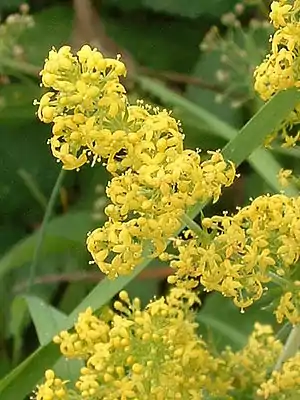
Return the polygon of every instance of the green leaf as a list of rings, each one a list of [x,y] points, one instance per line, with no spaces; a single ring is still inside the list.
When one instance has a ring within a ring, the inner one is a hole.
[[[49,223],[42,247],[42,252],[43,256],[51,254],[55,254],[69,250],[84,250],[84,245],[87,232],[94,226],[90,213],[86,212],[78,212],[74,213],[69,213],[55,218]],[[13,269],[19,268],[26,263],[32,260],[34,250],[37,238],[38,232],[34,233],[12,247],[0,260],[0,277]]]
[[[73,12],[71,7],[59,6],[52,6],[54,7],[47,8],[34,16],[35,23],[34,27],[26,31],[22,36],[21,42],[25,49],[25,53],[28,61],[34,65],[41,66],[45,58],[45,56],[53,46],[59,47],[67,42],[70,42],[72,28]]]
[[[143,0],[144,5],[157,11],[183,16],[184,17],[195,18],[203,14],[210,14],[216,16],[220,16],[224,13],[229,11],[233,9],[234,4],[236,4],[239,0],[212,0],[208,1],[194,0],[190,0],[188,5],[185,0]]]
[[[22,333],[24,328],[29,321],[29,317],[27,307],[23,297],[19,296],[16,296],[11,303],[9,319],[9,331],[12,336],[13,342],[13,349],[12,353],[13,364],[15,365],[18,363],[22,349],[23,341]]]
[[[0,121],[6,121],[6,122],[19,124],[20,120],[29,119],[35,119],[34,108],[32,103],[34,99],[40,97],[41,89],[36,85],[32,83],[31,84],[21,83],[13,83],[6,85],[2,85],[1,90],[0,115]]]
[[[41,299],[35,296],[31,296],[23,296],[26,302],[32,319],[35,326],[39,341],[40,345],[44,345],[51,341],[54,335],[61,330],[62,330],[67,320],[67,316],[63,313],[56,309],[52,306],[46,303]]]
[[[143,4],[143,0],[132,0],[128,1],[112,0],[103,0],[100,4],[104,6],[103,7],[111,6],[116,7],[125,12],[131,12],[136,10],[140,10],[144,8]]]
[[[23,296],[26,302],[36,329],[40,345],[43,346],[52,341],[52,338],[63,329],[67,322],[68,318],[65,314],[48,304],[38,297],[32,296]],[[83,365],[81,361],[77,360],[70,362],[62,356],[59,361],[55,365],[53,369],[57,375],[64,379],[75,381],[77,380],[80,369]]]
[[[61,356],[59,349],[60,347],[51,342],[45,346],[40,348],[32,354],[24,361],[13,370],[0,381],[0,398],[7,400],[24,400],[25,396],[32,391],[37,383],[42,377],[45,371],[55,363]]]
[[[7,8],[11,9],[20,6],[23,2],[23,0],[0,0],[0,10],[6,9]]]
[[[217,347],[218,350],[222,350],[228,345],[237,350],[245,345],[251,332],[253,331],[254,322],[259,322],[263,324],[275,324],[275,320],[274,315],[267,311],[261,309],[261,305],[258,302],[247,308],[243,314],[233,303],[231,299],[223,297],[220,293],[214,293],[209,295],[203,306],[200,310],[197,316],[197,320],[200,324],[200,331],[211,340],[212,345]]]
[[[271,99],[249,122],[242,130],[238,136],[233,135],[233,139],[228,143],[224,150],[224,154],[237,164],[243,162],[263,141],[280,121],[286,117],[300,100],[300,94],[295,90],[289,90],[278,94]],[[22,400],[32,389],[32,388],[41,377],[45,369],[50,367],[56,362],[59,357],[59,351],[51,342],[38,350],[8,375],[0,382],[0,398],[7,400]],[[96,286],[92,291],[72,313],[68,318],[65,329],[72,327],[79,312],[90,306],[94,309],[98,309],[105,304],[143,270],[149,265],[150,260],[145,260],[140,266],[136,268],[130,276],[121,277],[113,281],[106,279]],[[203,207],[203,204],[197,204],[189,213],[191,217],[196,216]],[[223,124],[216,119],[215,125]],[[232,132],[232,128],[227,127],[228,132]],[[211,118],[210,113],[206,114]]]
[[[226,122],[229,123],[235,127],[240,127],[242,123],[242,117],[240,109],[232,107],[230,99],[227,99],[220,103],[216,102],[216,92],[193,84],[187,86],[185,94],[186,98],[206,110],[213,110],[214,115]],[[220,85],[216,77],[216,73],[220,68],[220,63],[221,51],[218,50],[202,54],[201,54],[197,62],[193,71],[193,76],[200,78],[204,83],[208,82],[210,85],[222,88],[225,94],[225,87]]]
[[[132,54],[137,63],[148,68],[153,69],[152,74],[157,70],[174,71],[188,74],[197,60],[198,56],[197,48],[206,30],[205,26],[199,25],[199,21],[186,21],[178,18],[170,20],[165,18],[165,16],[156,16],[156,18],[149,18],[148,13],[139,13],[135,15],[130,13],[126,15],[121,15],[117,18],[113,18],[110,12],[104,15],[103,21],[108,36],[112,38],[118,45],[127,50]]]

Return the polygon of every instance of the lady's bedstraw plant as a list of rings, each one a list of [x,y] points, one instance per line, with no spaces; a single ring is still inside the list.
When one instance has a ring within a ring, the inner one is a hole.
[[[271,38],[271,52],[267,56],[265,60],[255,71],[255,89],[265,101],[271,98],[276,92],[293,87],[300,88],[299,54],[300,46],[300,23],[299,19],[300,5],[300,0],[290,1],[286,0],[272,1],[271,8],[270,19],[275,29],[275,33]],[[300,105],[298,105],[288,118],[269,139],[270,142],[278,137],[283,140],[286,147],[295,145],[300,140],[300,134],[297,128],[300,120]]]
[[[39,102],[38,116],[42,121],[53,124],[50,146],[53,154],[66,170],[78,169],[85,164],[101,162],[113,176],[106,189],[110,203],[105,210],[108,219],[104,226],[88,234],[87,246],[96,264],[110,278],[130,273],[146,257],[158,257],[169,262],[175,273],[168,281],[175,286],[167,297],[153,300],[143,310],[138,299],[131,300],[124,290],[111,309],[96,316],[90,308],[80,315],[72,332],[64,331],[54,338],[64,356],[83,360],[84,364],[75,386],[55,376],[52,370],[45,371],[45,382],[38,386],[35,395],[36,400],[83,399],[99,400],[230,399],[295,399],[300,397],[300,357],[297,351],[277,369],[273,369],[284,352],[282,343],[275,338],[271,327],[256,324],[246,346],[236,352],[229,348],[216,355],[198,335],[196,317],[190,306],[200,301],[190,290],[201,284],[207,291],[218,291],[233,300],[242,310],[263,296],[272,281],[279,285],[279,294],[273,302],[278,323],[286,320],[295,325],[300,323],[299,273],[297,268],[300,252],[300,200],[283,194],[254,198],[249,206],[238,209],[236,214],[203,218],[199,227],[185,215],[187,209],[200,201],[218,200],[222,187],[231,185],[235,176],[234,164],[224,160],[220,152],[210,152],[203,160],[198,152],[184,149],[180,124],[165,110],[153,109],[141,102],[130,106],[119,78],[127,73],[121,60],[104,58],[100,52],[85,45],[74,55],[68,46],[51,50],[41,73],[42,83],[48,89]],[[272,4],[271,18],[277,31],[273,37],[272,54],[255,72],[255,87],[265,100],[281,89],[297,85],[297,37],[298,0],[291,4],[281,0]],[[189,223],[183,239],[175,237],[182,221]],[[165,250],[170,239],[175,249],[171,255]],[[291,119],[285,127],[296,121],[297,109]]]
[[[119,60],[105,59],[96,49],[92,50],[89,46],[84,46],[73,56],[69,47],[63,47],[58,52],[52,50],[41,74],[43,85],[52,89],[41,98],[38,114],[43,122],[53,122],[52,136],[50,143],[53,154],[62,163],[64,169],[79,169],[83,164],[101,162],[113,176],[107,187],[107,194],[111,202],[105,209],[108,220],[103,227],[96,230],[89,235],[87,245],[95,261],[103,272],[111,278],[131,272],[141,261],[144,256],[143,252],[146,246],[151,247],[148,256],[157,257],[165,251],[168,239],[178,230],[181,224],[180,219],[187,208],[197,203],[212,198],[216,201],[219,197],[222,186],[229,186],[234,179],[235,171],[233,164],[225,162],[219,152],[211,153],[209,158],[203,162],[197,152],[183,149],[183,136],[179,124],[166,110],[150,109],[141,102],[136,105],[129,105],[125,94],[125,90],[118,78],[126,73],[125,65]]]

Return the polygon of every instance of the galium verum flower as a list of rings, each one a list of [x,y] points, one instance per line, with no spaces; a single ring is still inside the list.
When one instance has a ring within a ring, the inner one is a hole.
[[[134,105],[129,105],[124,88],[119,81],[120,75],[126,75],[126,69],[122,61],[104,58],[100,52],[85,45],[73,56],[70,47],[65,46],[58,50],[52,49],[41,73],[43,85],[51,90],[44,94],[39,103],[38,115],[41,120],[47,123],[53,123],[53,135],[50,142],[53,155],[62,162],[65,169],[78,169],[86,163],[101,162],[113,176],[107,187],[107,194],[111,202],[104,210],[109,219],[103,226],[88,235],[87,246],[99,268],[111,278],[129,273],[146,257],[155,257],[164,252],[169,238],[179,229],[183,213],[197,202],[212,199],[216,202],[220,195],[222,187],[231,185],[235,176],[234,163],[226,162],[220,152],[210,152],[202,157],[197,151],[184,149],[183,141],[184,137],[179,123],[167,111],[145,105],[141,101]]]

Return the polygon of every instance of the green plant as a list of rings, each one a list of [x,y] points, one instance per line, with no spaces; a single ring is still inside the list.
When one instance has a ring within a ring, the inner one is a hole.
[[[50,148],[65,170],[77,170],[75,181],[91,167],[94,176],[108,177],[101,172],[103,165],[111,176],[106,191],[110,202],[105,208],[106,221],[91,222],[88,214],[76,209],[50,221],[59,194],[62,208],[67,206],[64,182],[72,172],[60,173],[47,205],[39,187],[25,174],[30,189],[45,212],[41,228],[37,233],[12,249],[0,263],[2,273],[30,261],[33,242],[35,256],[28,270],[27,294],[14,299],[12,310],[14,318],[10,329],[14,336],[14,363],[20,359],[20,333],[29,323],[25,311],[28,307],[37,331],[41,347],[0,381],[0,395],[7,399],[23,399],[37,383],[36,399],[83,398],[135,398],[148,399],[255,398],[294,399],[299,393],[298,375],[293,372],[299,367],[299,302],[298,239],[299,199],[290,172],[282,172],[280,164],[271,152],[260,147],[268,140],[283,131],[287,144],[297,143],[297,109],[300,97],[297,88],[297,41],[292,47],[285,43],[287,26],[294,23],[299,3],[286,5],[273,2],[271,16],[276,30],[274,40],[279,40],[280,46],[255,73],[257,89],[266,88],[271,93],[269,101],[238,131],[181,95],[144,76],[134,77],[141,88],[162,101],[175,106],[175,113],[182,116],[183,126],[167,111],[140,101],[130,100],[119,78],[127,72],[122,60],[108,58],[86,44],[73,54],[69,46],[51,50],[41,73],[43,85],[49,89],[37,102],[39,119],[53,125]],[[69,316],[57,309],[34,295],[39,264],[44,254],[51,260],[50,254],[82,266],[87,262],[82,246],[88,230],[87,246],[95,263],[107,277],[86,296],[82,290],[85,286],[80,279],[76,287],[69,286],[67,312],[79,303]],[[235,171],[246,159],[274,193],[281,191],[277,176],[287,185],[285,194],[254,193],[256,198],[237,210],[219,215],[213,204],[222,199],[223,187],[245,179]],[[151,264],[150,273],[168,268],[170,292],[149,302],[150,292],[143,299],[147,306],[123,289]],[[228,142],[221,151],[203,152],[185,149],[183,133],[186,129],[199,135],[215,135]],[[284,321],[292,329],[287,340],[277,326]],[[233,317],[229,321],[221,317],[220,308]],[[27,73],[34,74],[37,68],[27,62]],[[286,77],[288,69],[290,80],[276,80],[277,74]],[[44,383],[38,382],[46,369]],[[201,304],[205,292],[211,293]],[[65,230],[67,224],[71,225],[71,233]]]

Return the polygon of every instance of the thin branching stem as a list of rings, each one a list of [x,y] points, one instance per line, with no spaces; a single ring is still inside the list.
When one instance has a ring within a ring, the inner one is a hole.
[[[183,214],[181,218],[182,222],[192,231],[199,237],[202,237],[203,235],[203,231],[199,225],[190,217],[186,214]]]
[[[40,257],[42,246],[46,231],[48,223],[51,217],[60,188],[65,174],[65,170],[61,169],[51,193],[46,209],[41,226],[37,234],[37,239],[33,257],[32,263],[30,267],[28,284],[27,288],[27,292],[31,291],[35,278],[38,264]]]

